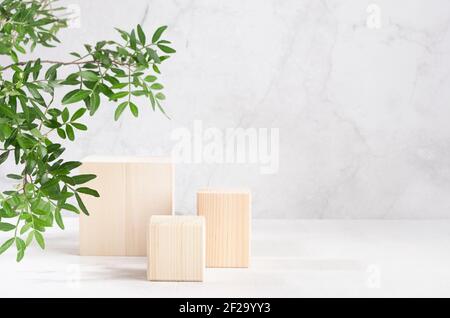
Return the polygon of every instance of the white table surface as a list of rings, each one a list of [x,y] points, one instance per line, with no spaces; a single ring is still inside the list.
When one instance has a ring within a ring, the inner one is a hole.
[[[304,220],[253,220],[252,263],[250,269],[207,269],[205,281],[201,283],[171,283],[146,281],[146,259],[137,257],[79,257],[78,252],[78,221],[74,218],[66,218],[66,231],[52,229],[47,234],[47,249],[43,251],[33,244],[21,264],[15,262],[15,251],[11,250],[0,256],[0,297],[354,297],[371,297],[450,296],[450,220],[420,221],[394,221]],[[1,242],[7,237],[7,233],[0,232]]]

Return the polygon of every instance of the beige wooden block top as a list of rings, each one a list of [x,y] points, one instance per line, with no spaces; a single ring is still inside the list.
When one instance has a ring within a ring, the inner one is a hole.
[[[204,222],[204,217],[202,216],[174,215],[172,216],[166,215],[153,215],[150,220],[150,224],[159,224],[157,225],[166,224],[183,224],[202,225]]]
[[[249,194],[252,192],[248,189],[244,188],[205,188],[197,191],[198,194]]]

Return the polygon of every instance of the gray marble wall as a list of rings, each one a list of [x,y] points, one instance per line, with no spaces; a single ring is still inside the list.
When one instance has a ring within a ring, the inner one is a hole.
[[[179,163],[176,173],[176,210],[183,213],[195,212],[195,189],[207,186],[227,186],[250,187],[254,193],[254,217],[286,218],[448,218],[450,214],[450,3],[446,0],[385,0],[375,1],[353,0],[131,0],[69,0],[61,2],[81,8],[80,27],[61,32],[63,44],[56,50],[40,50],[35,54],[45,54],[48,58],[69,60],[68,52],[79,50],[82,44],[108,38],[118,38],[113,27],[129,29],[139,23],[149,32],[159,25],[169,24],[167,35],[174,43],[178,53],[163,66],[163,82],[166,86],[166,109],[172,121],[152,112],[147,102],[141,104],[140,118],[135,119],[127,112],[119,122],[113,122],[114,107],[106,101],[96,116],[88,120],[89,132],[80,135],[77,143],[67,143],[67,158],[80,159],[87,155],[169,155],[176,144],[174,132],[194,132],[195,123],[222,133],[228,128],[275,128],[272,159],[279,162],[268,174],[259,162],[229,163],[210,163],[204,157],[197,163]],[[2,176],[6,171],[6,166],[0,168]]]

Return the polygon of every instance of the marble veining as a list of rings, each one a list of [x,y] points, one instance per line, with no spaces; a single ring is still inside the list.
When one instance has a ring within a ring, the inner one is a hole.
[[[140,103],[140,118],[135,119],[128,113],[118,122],[113,121],[113,105],[105,101],[95,118],[87,120],[89,131],[80,135],[77,144],[66,143],[66,157],[80,159],[88,155],[169,155],[175,142],[170,137],[173,130],[180,127],[192,128],[194,120],[202,120],[203,125],[223,129],[230,127],[280,128],[279,169],[277,173],[266,175],[250,164],[178,164],[176,174],[176,210],[182,213],[195,212],[195,193],[198,188],[235,186],[252,188],[255,218],[449,218],[450,212],[450,94],[450,2],[443,0],[381,0],[377,1],[345,0],[183,0],[135,0],[131,2],[99,0],[65,0],[61,3],[79,4],[81,11],[81,28],[64,30],[59,37],[63,43],[58,50],[40,49],[31,56],[44,54],[50,58],[66,60],[69,52],[79,50],[83,43],[116,36],[113,27],[128,29],[140,22],[149,31],[162,24],[169,25],[168,36],[174,43],[178,53],[163,68],[163,80],[168,98],[165,104],[172,121],[152,112],[147,102]],[[379,25],[371,28],[367,21],[371,14],[367,8],[373,3],[379,10]],[[8,163],[0,168],[2,176],[13,166]],[[6,187],[6,178],[0,184]]]

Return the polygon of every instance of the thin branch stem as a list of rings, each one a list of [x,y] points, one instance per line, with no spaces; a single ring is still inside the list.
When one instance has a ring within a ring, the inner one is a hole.
[[[96,61],[82,61],[79,59],[77,59],[77,60],[69,62],[65,62],[50,60],[42,60],[39,62],[46,64],[52,64],[71,65],[80,65],[89,63],[93,63]],[[9,65],[2,68],[2,71],[10,68],[16,65],[21,65],[21,66],[25,65],[29,62],[36,62],[36,60],[30,60],[32,61],[27,61],[15,63]]]

